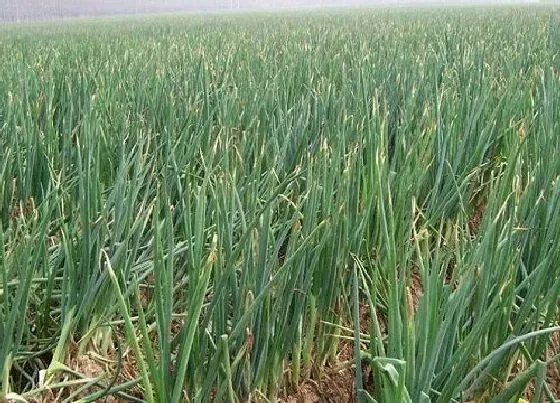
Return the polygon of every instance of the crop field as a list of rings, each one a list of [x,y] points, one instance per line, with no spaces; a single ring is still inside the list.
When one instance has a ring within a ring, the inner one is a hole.
[[[0,401],[21,402],[429,402],[555,402],[560,396],[560,11],[554,7],[385,9],[296,13],[126,18],[0,26]]]

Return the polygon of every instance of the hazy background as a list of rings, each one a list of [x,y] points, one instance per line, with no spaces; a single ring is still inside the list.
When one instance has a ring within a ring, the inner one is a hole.
[[[471,3],[484,4],[529,2],[536,2],[540,0],[447,0],[307,0],[0,0],[0,21],[25,21],[29,20],[94,16],[170,12],[234,10],[239,9],[268,9],[306,7],[358,6],[373,5],[402,5],[453,4]]]

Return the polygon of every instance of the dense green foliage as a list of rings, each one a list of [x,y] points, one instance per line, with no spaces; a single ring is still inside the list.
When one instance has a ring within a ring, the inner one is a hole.
[[[0,31],[0,342],[1,396],[33,399],[49,388],[69,400],[95,401],[108,392],[119,393],[122,400],[137,396],[149,402],[220,401],[273,400],[328,367],[369,367],[371,371],[355,371],[355,384],[363,401],[394,402],[515,401],[532,379],[535,399],[552,395],[545,372],[557,364],[548,345],[558,329],[560,286],[560,19],[552,7],[531,9],[377,10],[318,14],[185,17],[2,27]],[[110,359],[106,374],[75,373],[75,357],[89,352]],[[351,342],[355,348],[352,362],[339,362],[340,345]],[[118,376],[126,360],[135,362],[135,378]]]

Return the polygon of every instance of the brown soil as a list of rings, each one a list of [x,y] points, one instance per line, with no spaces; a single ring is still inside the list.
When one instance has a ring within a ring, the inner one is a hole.
[[[447,264],[446,268],[445,277],[444,282],[445,280],[445,284],[449,284],[451,283],[453,279],[453,275],[455,271],[456,266],[456,262],[455,258],[452,258]],[[456,289],[457,285],[458,284],[453,284],[454,289]]]
[[[279,399],[281,403],[345,403],[355,402],[354,383],[354,370],[350,367],[339,370],[331,371],[326,370],[317,380],[311,379],[304,382],[296,391],[285,398]],[[340,352],[338,357],[340,362],[350,362],[353,358],[353,346],[352,342],[343,342],[341,346]]]
[[[415,316],[419,306],[421,299],[423,295],[423,286],[421,277],[419,272],[417,268],[413,268],[411,274],[410,284],[411,283],[409,298],[409,309],[412,315]]]
[[[339,370],[335,369],[330,371],[327,369],[321,374],[319,379],[310,379],[301,384],[296,391],[286,397],[279,400],[282,403],[347,403],[356,401],[354,380],[355,378],[355,368],[347,364],[354,360],[353,342],[349,341],[342,341],[340,345],[338,357],[338,362],[345,368]],[[371,313],[369,304],[363,303],[360,307],[360,331],[364,334],[368,334]],[[371,391],[373,387],[371,380],[371,369],[367,363],[362,363],[362,376],[365,390]],[[386,322],[382,316],[378,314],[378,319],[381,329],[382,334],[386,334]]]
[[[560,398],[560,363],[558,360],[549,364],[547,368],[546,379],[546,383],[550,391],[556,399]],[[560,333],[553,333],[544,359],[549,360],[560,354]],[[522,397],[531,403],[534,399],[535,385],[536,387],[534,378],[529,383],[523,393]],[[515,378],[516,373],[522,371],[522,368],[516,368],[516,369],[510,378]],[[545,393],[543,402],[549,402],[549,401]]]
[[[331,375],[326,375],[317,382],[312,380],[306,382],[300,386],[296,393],[284,399],[278,400],[282,403],[317,403],[321,402],[338,403],[346,403],[355,401],[353,390],[354,379],[350,370],[348,370]]]
[[[71,368],[87,378],[93,379],[107,374],[107,368],[98,360],[88,354],[77,358]],[[57,390],[49,390],[29,401],[33,403],[57,403],[63,401],[69,397],[78,388],[65,388]],[[78,396],[74,396],[75,400],[92,393],[99,391],[100,387],[94,387],[84,391],[84,393]],[[119,401],[116,397],[108,396],[102,400],[107,403],[118,403]],[[58,381],[75,379],[75,377],[68,374],[66,374],[59,377]]]
[[[117,370],[118,352],[115,350],[111,350],[103,357],[96,353],[94,347],[86,354],[79,355],[78,346],[73,343],[70,347],[65,360],[66,364],[72,370],[78,373],[83,379],[90,379],[101,378],[99,384],[85,390],[78,396],[74,396],[75,400],[93,393],[100,392],[117,377],[115,384],[125,383],[138,377],[138,372],[136,362],[132,352],[126,351],[122,353],[120,370],[117,375]],[[29,401],[33,403],[52,403],[64,401],[81,386],[47,391]],[[60,372],[55,375],[54,383],[79,379],[75,374]],[[142,397],[141,390],[137,387],[125,392],[128,394],[140,398]],[[107,403],[117,403],[120,401],[118,397],[112,396],[108,396],[100,401]],[[123,332],[119,329],[117,331],[122,341],[125,335],[119,334]]]
[[[557,399],[560,397],[560,362],[558,361],[550,364],[547,369],[547,383],[551,391]],[[546,356],[547,360],[552,358],[560,354],[560,333],[553,333],[549,347]]]
[[[480,202],[476,204],[471,204],[474,210],[468,222],[468,226],[471,237],[475,238],[479,233],[482,222],[486,209],[486,202]],[[446,284],[450,284],[453,279],[453,275],[456,268],[456,262],[454,256],[447,264],[445,274],[445,278],[444,280]],[[452,284],[453,288],[456,290],[457,284]]]
[[[470,232],[473,236],[476,236],[479,232],[483,217],[486,207],[484,204],[478,204],[478,205],[474,207],[474,211],[473,214],[470,219],[468,224]]]
[[[30,218],[34,213],[38,213],[35,207],[35,203],[33,199],[29,198],[24,202],[18,202],[14,200],[12,209],[10,215],[13,221]]]

